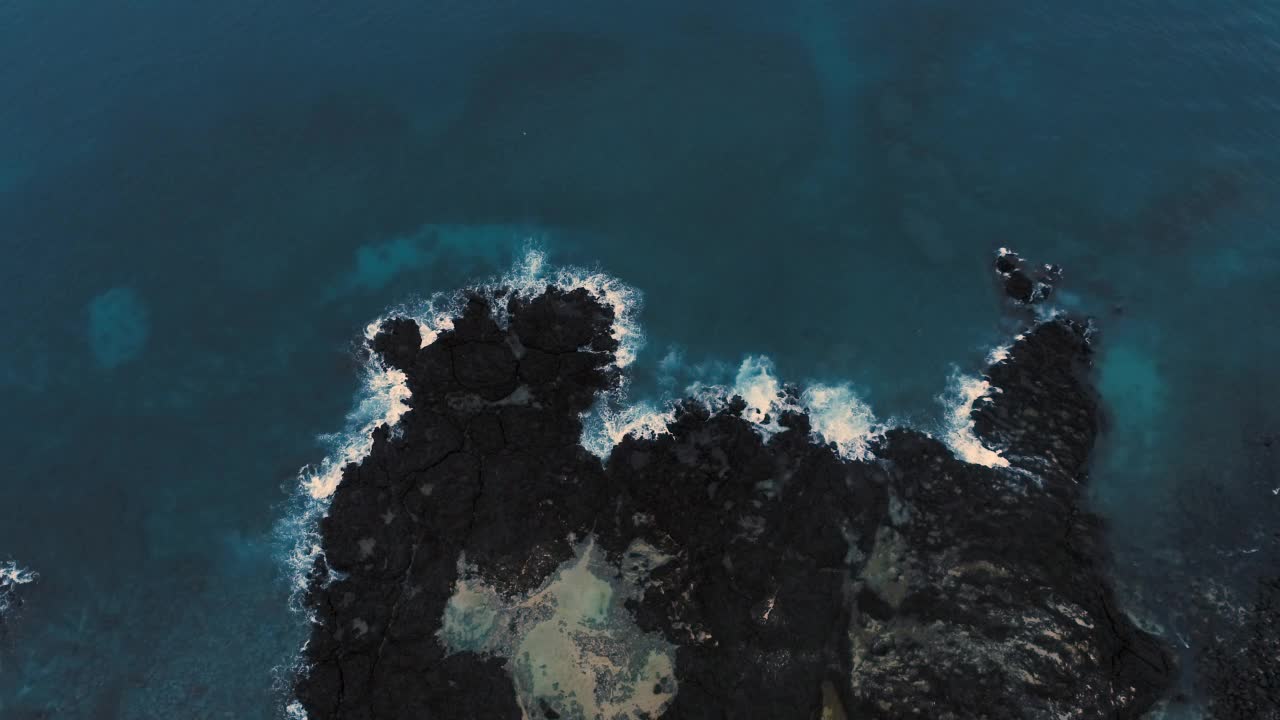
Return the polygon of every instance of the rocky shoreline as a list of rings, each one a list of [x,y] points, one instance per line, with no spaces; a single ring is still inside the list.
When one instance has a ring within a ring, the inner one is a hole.
[[[379,428],[368,458],[346,467],[320,531],[323,553],[313,572],[305,602],[316,617],[294,694],[310,720],[381,718],[992,718],[1138,718],[1163,697],[1176,671],[1170,652],[1119,609],[1108,578],[1101,522],[1086,506],[1087,461],[1100,428],[1098,401],[1090,381],[1089,328],[1079,319],[1052,317],[1032,325],[984,374],[991,387],[971,412],[977,438],[1009,462],[996,468],[962,462],[940,442],[916,430],[897,427],[874,440],[869,460],[845,460],[829,445],[813,441],[808,415],[791,411],[774,418],[782,431],[766,436],[741,415],[746,405],[738,397],[717,408],[685,400],[664,435],[623,438],[604,463],[581,447],[582,414],[620,382],[611,308],[583,289],[548,288],[536,296],[472,297],[452,327],[425,345],[415,320],[388,319],[371,342],[372,351],[407,378],[410,408],[395,428]],[[1049,277],[1012,283],[1008,294],[1025,303],[1047,296]],[[998,271],[1007,278],[1021,271],[1003,256]]]

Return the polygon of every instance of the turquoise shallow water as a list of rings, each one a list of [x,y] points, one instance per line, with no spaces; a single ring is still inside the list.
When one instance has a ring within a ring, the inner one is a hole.
[[[7,717],[277,717],[281,703],[277,682],[304,634],[289,609],[281,561],[298,468],[325,456],[322,434],[340,431],[360,386],[354,348],[366,323],[401,301],[505,270],[532,238],[558,263],[597,264],[643,292],[647,344],[635,367],[637,395],[730,378],[745,353],[771,356],[784,380],[852,383],[877,414],[932,428],[952,368],[975,372],[987,351],[1018,329],[1003,323],[988,264],[1004,245],[1067,269],[1059,305],[1096,314],[1101,332],[1100,386],[1110,409],[1109,434],[1097,457],[1093,493],[1112,526],[1117,573],[1137,612],[1180,638],[1196,612],[1187,576],[1216,581],[1247,598],[1253,579],[1276,567],[1280,416],[1276,379],[1280,130],[1280,13],[1268,2],[814,2],[795,9],[767,3],[648,3],[618,9],[560,0],[552,3],[380,3],[360,10],[293,3],[137,3],[118,8],[18,1],[0,7],[0,473],[0,557],[39,573],[10,617],[0,655],[0,715]]]

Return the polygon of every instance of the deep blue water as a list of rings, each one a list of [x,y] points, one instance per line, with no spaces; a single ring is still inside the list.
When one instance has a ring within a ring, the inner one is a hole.
[[[506,269],[532,237],[558,262],[600,266],[643,292],[647,345],[637,365],[637,394],[728,377],[746,352],[770,355],[785,379],[853,383],[878,414],[929,427],[943,412],[936,399],[954,368],[970,372],[1015,328],[1002,324],[988,263],[999,245],[1067,268],[1060,306],[1095,313],[1101,331],[1100,384],[1111,415],[1093,479],[1098,506],[1111,522],[1117,575],[1135,613],[1160,624],[1175,645],[1194,611],[1192,575],[1247,596],[1251,581],[1279,564],[1280,324],[1280,6],[1266,0],[1022,0],[771,3],[379,2],[84,3],[14,0],[0,4],[0,556],[35,571],[0,652],[0,718],[278,717],[283,696],[276,686],[305,633],[289,610],[279,526],[291,514],[299,467],[325,456],[321,434],[341,431],[360,384],[354,348],[365,325],[396,303]]]

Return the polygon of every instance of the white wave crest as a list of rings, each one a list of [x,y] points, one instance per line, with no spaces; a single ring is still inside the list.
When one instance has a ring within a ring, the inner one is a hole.
[[[614,356],[617,367],[624,368],[632,364],[644,343],[644,336],[637,319],[643,300],[643,293],[601,270],[569,266],[552,269],[548,267],[545,251],[530,247],[512,272],[501,278],[500,284],[525,297],[534,297],[550,285],[564,291],[584,289],[615,314],[611,335],[620,345]]]
[[[647,402],[631,404],[602,401],[583,418],[583,432],[580,442],[588,451],[602,459],[606,459],[614,447],[629,435],[641,439],[651,439],[667,432],[668,425],[674,420],[674,412],[670,409],[664,411]]]
[[[1014,344],[1024,339],[1025,334],[1019,334],[1010,342],[996,346],[989,351],[985,358],[987,366],[993,366],[1001,363],[1007,360]]]
[[[812,384],[798,394],[788,390],[778,378],[774,362],[766,356],[747,356],[740,365],[733,386],[727,392],[716,390],[705,396],[717,403],[724,396],[738,395],[747,403],[741,417],[752,422],[758,431],[767,438],[783,430],[778,421],[783,412],[808,414],[814,440],[826,444],[834,444],[839,454],[846,459],[863,459],[869,456],[869,443],[885,429],[876,419],[871,409],[847,383],[836,385]]]
[[[332,451],[318,466],[303,472],[302,483],[310,497],[318,500],[331,497],[341,480],[343,469],[349,464],[360,462],[372,448],[374,430],[383,425],[395,427],[404,413],[409,410],[408,402],[411,396],[404,371],[386,367],[377,358],[372,358],[364,370],[364,380],[360,398],[355,408],[348,416],[349,431],[322,437]]]
[[[766,356],[747,356],[740,364],[731,385],[711,385],[695,382],[687,387],[684,394],[695,399],[712,412],[719,412],[737,395],[747,404],[741,414],[766,440],[785,429],[778,421],[786,411],[809,415],[814,441],[826,444],[834,444],[839,455],[849,460],[869,458],[871,442],[887,428],[849,384],[812,384],[801,392],[790,390],[778,378],[774,362]],[[599,457],[606,458],[614,446],[629,434],[642,438],[651,438],[666,432],[674,417],[672,410],[660,410],[650,403],[639,403],[629,406],[600,406],[590,415],[584,428],[583,445]]]
[[[510,270],[500,276],[471,284],[460,290],[435,293],[425,299],[396,306],[365,326],[365,337],[371,341],[387,319],[398,317],[413,319],[419,324],[423,348],[434,342],[440,333],[453,329],[453,319],[461,313],[469,296],[477,295],[487,299],[500,325],[508,323],[505,292],[528,298],[536,297],[550,285],[565,292],[584,289],[615,314],[611,335],[619,344],[614,361],[619,368],[632,364],[645,341],[637,319],[644,299],[641,292],[601,270],[570,266],[552,267],[544,250],[529,244]]]
[[[0,617],[10,609],[11,595],[18,585],[28,584],[39,578],[38,574],[20,566],[12,561],[0,562]]]
[[[848,384],[810,386],[802,393],[801,402],[809,414],[814,432],[826,442],[835,444],[840,455],[847,459],[866,459],[870,457],[870,442],[884,433],[887,424],[877,420],[869,405],[862,401]]]
[[[291,591],[291,606],[300,613],[303,609],[302,598],[308,584],[308,577],[322,553],[317,527],[320,519],[327,511],[331,497],[341,482],[344,468],[348,465],[361,462],[372,450],[374,430],[383,425],[394,428],[408,408],[409,393],[404,372],[388,368],[375,356],[371,356],[363,370],[362,384],[354,407],[346,419],[346,428],[343,432],[323,435],[319,438],[329,449],[328,455],[317,465],[304,467],[299,474],[299,492],[292,512],[286,514],[276,528],[277,543],[282,549]]]
[[[946,391],[938,399],[945,408],[943,441],[962,461],[991,468],[1009,467],[1009,461],[997,452],[983,445],[974,432],[974,421],[971,414],[976,401],[994,392],[999,392],[998,388],[993,388],[986,379],[963,374],[956,370],[949,379]],[[1007,348],[1001,354],[999,347],[991,356],[1007,355]]]

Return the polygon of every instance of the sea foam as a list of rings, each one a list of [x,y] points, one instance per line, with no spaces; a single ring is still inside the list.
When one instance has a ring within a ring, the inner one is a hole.
[[[13,594],[18,586],[30,583],[39,578],[37,574],[22,567],[12,561],[0,562],[0,618],[11,608]]]
[[[946,390],[938,399],[944,408],[943,429],[943,441],[958,458],[966,462],[991,468],[1008,467],[1010,462],[994,450],[985,446],[975,434],[972,413],[975,403],[1000,390],[992,387],[987,379],[964,374],[956,370],[949,379]],[[1008,349],[997,349],[989,356],[1001,360],[1007,355]]]
[[[760,434],[767,438],[785,429],[779,424],[779,417],[786,412],[803,413],[809,416],[814,441],[834,445],[838,453],[846,459],[854,460],[868,457],[870,443],[887,427],[876,419],[870,407],[860,398],[849,384],[830,385],[815,383],[798,392],[794,388],[784,385],[778,377],[774,362],[766,356],[747,356],[740,364],[733,384],[729,389],[715,388],[703,389],[697,394],[712,406],[734,396],[741,397],[746,404],[742,417],[751,422]]]
[[[835,385],[811,384],[801,392],[787,386],[779,379],[774,362],[766,356],[747,356],[741,361],[731,384],[707,384],[696,382],[686,387],[682,396],[695,399],[711,412],[722,411],[734,397],[739,397],[747,404],[740,414],[765,440],[786,429],[778,422],[783,412],[803,413],[809,415],[814,441],[834,445],[837,452],[846,459],[865,459],[870,455],[870,443],[889,425],[878,421],[871,409],[848,383]],[[674,399],[668,397],[663,404],[669,409],[664,410],[649,402],[617,406],[598,406],[586,419],[582,444],[603,460],[627,434],[640,438],[651,438],[667,432],[668,425],[674,421]],[[679,355],[669,352],[664,362]]]

